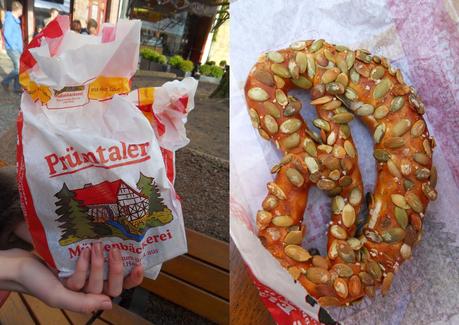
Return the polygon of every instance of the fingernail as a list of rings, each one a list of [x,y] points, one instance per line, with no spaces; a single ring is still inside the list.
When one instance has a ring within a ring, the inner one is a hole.
[[[102,309],[111,309],[112,307],[112,302],[110,301],[104,301],[103,303],[102,301],[101,308]]]

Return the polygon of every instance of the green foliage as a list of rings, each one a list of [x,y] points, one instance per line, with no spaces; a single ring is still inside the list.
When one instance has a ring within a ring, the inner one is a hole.
[[[216,65],[215,64],[215,61],[209,61],[205,64],[212,66]]]
[[[193,71],[194,65],[192,61],[190,60],[185,60],[181,63],[180,68],[183,72],[189,72]]]
[[[222,77],[224,73],[224,69],[214,65],[205,64],[200,67],[200,72],[202,75],[209,76],[217,78],[221,78]]]
[[[152,177],[148,177],[140,173],[140,177],[136,185],[137,187],[141,192],[141,193],[147,197],[151,197],[150,196],[153,192],[153,179]]]
[[[178,69],[180,69],[181,64],[185,61],[184,60],[181,55],[173,55],[173,56],[169,58],[169,65]]]
[[[145,59],[154,62],[165,64],[167,63],[167,57],[164,55],[163,55],[157,51],[154,50],[146,47],[140,49],[140,55]]]
[[[226,66],[227,62],[226,60],[221,60],[219,64],[220,67],[224,68]]]

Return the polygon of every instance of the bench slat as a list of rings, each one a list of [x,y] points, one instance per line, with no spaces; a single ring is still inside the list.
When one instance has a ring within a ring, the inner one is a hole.
[[[10,294],[8,298],[5,302],[0,309],[0,323],[3,325],[13,325],[17,324],[26,325],[34,325],[35,323],[30,315],[27,310],[18,293],[15,292]]]
[[[21,294],[27,304],[37,320],[38,320],[40,324],[70,324],[69,322],[61,310],[56,308],[52,308],[47,305],[40,300],[32,296],[24,294]]]
[[[222,241],[192,230],[187,228],[186,232],[188,243],[188,255],[195,257],[204,261],[208,263],[212,264],[225,270],[229,270],[229,247],[228,243]]]
[[[215,294],[226,300],[229,300],[229,273],[186,255],[183,255],[168,261],[162,265],[162,271],[166,272],[166,273],[192,284],[193,285]]]
[[[86,325],[88,321],[92,316],[92,315],[83,314],[70,311],[66,310],[62,310],[63,313],[70,319],[73,324],[74,325]],[[98,318],[99,319],[93,320],[95,321],[90,324],[97,325],[106,325],[110,323],[108,323]]]
[[[156,294],[170,301],[196,313],[204,317],[220,324],[229,324],[229,306],[228,302],[214,295],[192,286],[179,279],[161,272],[156,280],[145,279],[141,286],[147,290]]]
[[[118,305],[113,304],[113,309],[104,311],[101,315],[99,319],[115,324],[125,324],[146,325],[152,325],[152,323],[146,320],[126,309]]]

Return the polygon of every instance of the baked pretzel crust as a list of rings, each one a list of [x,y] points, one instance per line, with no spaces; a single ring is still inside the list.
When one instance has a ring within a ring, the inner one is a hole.
[[[346,305],[367,296],[374,296],[376,288],[380,288],[383,295],[389,290],[395,273],[402,262],[410,258],[413,246],[420,240],[424,213],[429,201],[437,198],[435,189],[437,174],[432,162],[432,153],[435,143],[423,119],[424,105],[413,88],[405,84],[400,70],[392,67],[386,58],[373,55],[362,49],[353,51],[343,46],[336,46],[321,39],[295,42],[289,48],[263,54],[251,70],[245,86],[246,99],[252,124],[264,139],[273,141],[285,156],[271,171],[277,174],[274,181],[267,184],[268,193],[257,216],[258,235],[263,244],[290,274],[306,288],[324,306]],[[307,229],[302,223],[309,189],[313,184],[323,190],[332,198],[332,215],[328,228],[327,256],[321,256],[300,246]],[[348,123],[355,117],[360,118],[373,136],[375,142],[373,155],[376,159],[377,181],[373,194],[367,194],[369,215],[361,231],[357,231],[357,220],[364,198],[362,180],[358,165],[358,157]],[[312,122],[321,132],[310,131],[301,115],[301,102],[287,93],[294,88],[308,89],[319,117]]]

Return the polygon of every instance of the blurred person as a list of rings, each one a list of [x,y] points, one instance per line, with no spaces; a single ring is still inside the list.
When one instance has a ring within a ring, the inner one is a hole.
[[[73,20],[71,24],[71,30],[72,30],[78,33],[81,33],[82,28],[81,23],[79,20]]]
[[[2,86],[5,91],[9,91],[9,85],[12,80],[13,82],[13,90],[18,93],[20,92],[19,77],[18,75],[19,71],[19,60],[23,50],[23,43],[20,17],[22,16],[23,8],[22,4],[17,1],[13,1],[11,6],[12,10],[6,13],[3,28],[3,36],[7,53],[13,64],[13,70],[5,77],[1,83]]]
[[[44,20],[44,25],[46,26],[52,21],[59,15],[59,13],[58,9],[54,8],[52,8],[49,10],[49,14],[50,16]]]
[[[95,19],[89,19],[87,23],[87,31],[89,35],[97,36],[97,31],[98,25]]]
[[[33,35],[33,37],[34,37],[40,33],[41,33],[44,27],[43,28],[43,24],[39,23],[36,26],[35,31]]]

